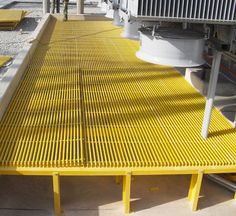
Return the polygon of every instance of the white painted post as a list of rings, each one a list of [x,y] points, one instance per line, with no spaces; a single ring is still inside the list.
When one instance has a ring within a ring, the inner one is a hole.
[[[84,0],[77,0],[77,15],[84,14]]]
[[[211,119],[212,111],[214,100],[217,83],[219,73],[220,69],[220,65],[221,61],[222,53],[221,51],[216,51],[214,54],[214,56],[211,71],[210,80],[208,88],[207,99],[205,108],[204,121],[203,119],[202,129],[201,133],[203,138],[205,139],[208,137],[208,133]]]
[[[50,13],[50,0],[43,0],[43,14]]]

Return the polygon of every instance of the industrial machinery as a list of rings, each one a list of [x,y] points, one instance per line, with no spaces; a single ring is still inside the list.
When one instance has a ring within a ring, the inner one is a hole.
[[[123,26],[123,22],[119,14],[119,12],[120,0],[104,0],[104,2],[105,2],[107,6],[106,5],[107,10],[106,8],[106,15],[104,15],[108,18],[114,19],[113,20],[113,25],[119,26]]]
[[[204,0],[133,0],[121,0],[120,5],[120,13],[125,22],[125,35],[137,37],[138,31],[140,32],[141,47],[137,55],[138,58],[148,62],[174,66],[183,67],[199,66],[205,62],[202,58],[205,42],[212,39],[218,39],[229,45],[229,49],[231,52],[235,52],[236,28],[236,0],[214,0],[210,1]],[[155,24],[152,25],[145,28],[140,28],[145,21],[155,21]]]
[[[140,39],[140,48],[136,55],[141,60],[151,63],[177,67],[195,67],[203,65],[206,62],[204,56],[210,55],[211,60],[210,64],[212,65],[207,97],[209,104],[207,103],[203,122],[202,133],[203,138],[207,138],[213,104],[218,76],[221,65],[222,54],[225,52],[231,53],[235,59],[236,45],[236,0],[213,0],[209,1],[205,0],[106,0],[108,8],[113,10],[113,24],[120,25],[122,19],[124,22],[124,28],[122,36],[131,39]]]
[[[17,58],[8,74],[2,80],[4,91],[1,91],[0,122],[0,175],[13,175],[52,176],[55,214],[61,216],[60,185],[60,176],[114,176],[123,178],[122,198],[125,212],[130,213],[130,200],[132,177],[150,175],[191,175],[188,199],[192,206],[192,210],[196,211],[204,175],[218,173],[236,173],[236,132],[217,110],[213,110],[211,136],[206,140],[212,112],[217,80],[224,51],[227,51],[228,56],[234,58],[235,46],[235,13],[236,0],[155,0],[145,1],[129,0],[127,1],[106,1],[113,13],[114,24],[122,19],[126,22],[124,36],[137,37],[139,31],[141,36],[141,47],[137,54],[140,59],[153,63],[185,67],[197,66],[204,63],[203,53],[209,56],[211,71],[201,138],[199,132],[202,121],[204,98],[193,89],[176,70],[170,67],[157,66],[145,63],[132,56],[137,48],[138,43],[119,38],[120,29],[112,27],[106,22],[96,21],[97,17],[79,22],[62,22],[59,18],[48,15],[36,31],[36,35]],[[212,174],[211,179],[236,192],[236,185]],[[228,176],[229,180],[236,177]]]
[[[120,5],[120,15],[125,22],[123,35],[128,38],[136,38],[140,37],[140,49],[135,55],[140,59],[150,63],[167,65],[177,67],[194,67],[203,65],[210,55],[211,62],[206,62],[211,65],[211,71],[207,94],[207,99],[202,127],[202,137],[207,139],[214,100],[219,72],[222,67],[222,56],[225,52],[230,54],[235,61],[236,43],[236,0],[144,0],[121,0]],[[154,21],[153,25],[143,26],[143,22]],[[221,179],[214,177],[214,181],[222,184]],[[231,104],[226,107],[235,107],[235,104]],[[224,185],[229,186],[230,184],[224,181]]]

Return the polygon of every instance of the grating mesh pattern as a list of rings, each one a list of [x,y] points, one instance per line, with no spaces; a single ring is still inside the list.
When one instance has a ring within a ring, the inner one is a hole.
[[[0,123],[0,166],[53,167],[70,167],[75,166],[86,167],[164,167],[236,165],[236,132],[225,119],[214,109],[213,118],[210,130],[210,138],[205,141],[200,137],[200,132],[204,109],[204,98],[198,93],[173,68],[149,64],[136,59],[134,54],[138,47],[138,42],[119,38],[121,30],[111,26],[109,22],[89,21],[68,22],[52,21],[40,43],[20,85],[16,91],[7,111]]]

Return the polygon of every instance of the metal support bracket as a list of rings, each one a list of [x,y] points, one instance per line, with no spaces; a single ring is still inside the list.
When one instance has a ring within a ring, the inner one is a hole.
[[[211,73],[209,85],[208,89],[206,105],[205,106],[205,110],[201,133],[203,138],[206,139],[208,136],[209,128],[211,119],[212,111],[214,100],[217,83],[219,73],[220,69],[220,65],[221,61],[222,53],[221,51],[216,51],[214,55],[211,71]]]
[[[213,58],[212,66],[211,70],[211,74],[209,84],[207,96],[207,100],[205,108],[204,118],[203,120],[202,129],[201,133],[203,138],[205,139],[208,137],[208,133],[210,124],[213,106],[215,94],[220,67],[222,52],[231,50],[230,49],[230,45],[216,38],[211,38],[208,42],[209,44],[215,51]]]

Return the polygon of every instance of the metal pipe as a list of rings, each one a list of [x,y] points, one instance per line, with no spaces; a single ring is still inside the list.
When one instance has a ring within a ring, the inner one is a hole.
[[[210,125],[212,112],[215,95],[216,88],[217,84],[218,77],[220,69],[220,65],[221,61],[222,52],[216,50],[215,54],[214,55],[211,71],[210,81],[209,84],[207,96],[207,99],[205,107],[204,119],[203,120],[201,133],[203,138],[205,139],[208,137],[209,127]]]
[[[215,174],[209,174],[207,175],[208,179],[209,179],[218,184],[224,187],[233,192],[236,192],[236,184],[232,183],[231,181],[227,180],[220,176]]]

